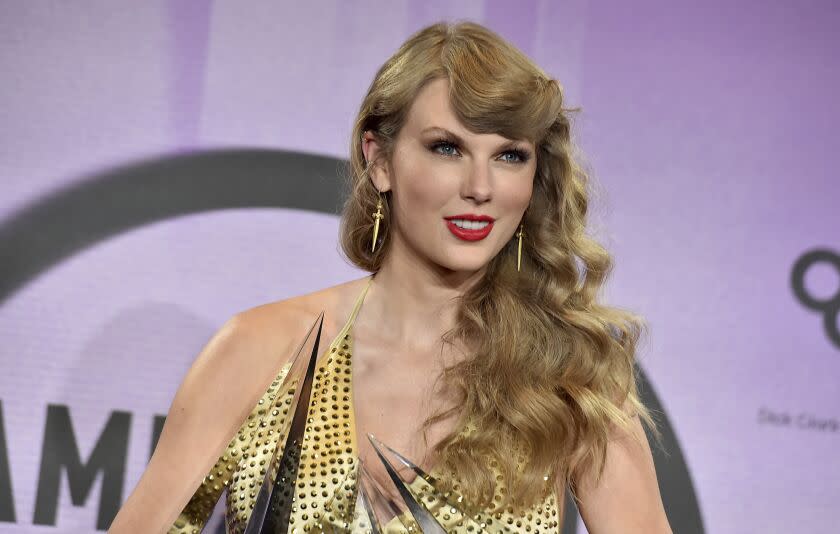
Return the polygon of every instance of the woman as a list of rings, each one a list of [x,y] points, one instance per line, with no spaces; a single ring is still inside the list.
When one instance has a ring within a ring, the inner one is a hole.
[[[283,422],[278,410],[291,392],[283,381],[294,346],[323,309],[323,339],[332,341],[322,355],[314,392],[324,392],[323,420],[344,420],[344,430],[310,419],[305,431],[310,444],[323,443],[320,468],[313,460],[311,473],[300,481],[292,525],[307,532],[324,521],[345,468],[359,458],[382,489],[389,478],[365,435],[369,432],[438,478],[443,491],[454,491],[478,514],[516,531],[560,531],[564,490],[571,489],[589,533],[670,533],[642,421],[656,429],[638,397],[633,370],[635,348],[644,324],[634,315],[597,302],[596,297],[611,267],[611,256],[585,233],[588,177],[575,157],[560,86],[515,48],[479,24],[438,24],[416,32],[379,70],[360,108],[351,143],[351,191],[342,216],[341,245],[350,261],[374,275],[283,301],[261,305],[233,316],[203,349],[177,392],[150,465],[111,526],[110,532],[192,532],[200,530],[222,490],[228,487],[227,518],[230,529],[240,531],[247,519],[279,435],[263,431]],[[376,515],[389,532],[408,532],[404,515],[377,505]],[[461,515],[457,522],[442,507],[434,515],[447,531],[470,531]]]

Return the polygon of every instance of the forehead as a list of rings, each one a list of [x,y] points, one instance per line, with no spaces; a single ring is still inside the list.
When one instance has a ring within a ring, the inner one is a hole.
[[[509,139],[497,134],[477,134],[470,131],[459,119],[452,108],[449,96],[449,81],[444,78],[438,78],[428,83],[420,90],[411,106],[403,130],[410,136],[420,136],[424,130],[433,127],[445,129],[464,139],[471,139],[476,140],[485,139],[492,143],[503,142]]]
[[[425,85],[417,95],[411,105],[404,128],[413,134],[417,134],[427,127],[434,126],[450,129],[456,129],[465,133],[466,129],[458,119],[451,106],[449,98],[449,82],[445,79],[435,79]]]

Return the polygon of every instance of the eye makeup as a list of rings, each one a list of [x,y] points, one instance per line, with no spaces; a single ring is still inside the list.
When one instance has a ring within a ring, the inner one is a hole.
[[[441,134],[428,144],[428,149],[433,153],[447,157],[453,157],[453,154],[448,154],[438,151],[439,148],[450,146],[456,150],[460,148],[458,140],[453,136]],[[512,154],[516,156],[515,160],[506,159],[503,161],[514,164],[525,164],[531,157],[530,151],[517,147],[513,141],[504,147],[501,154]]]

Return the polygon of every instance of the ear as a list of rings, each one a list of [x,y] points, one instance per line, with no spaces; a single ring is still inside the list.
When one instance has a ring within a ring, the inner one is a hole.
[[[381,192],[385,192],[391,190],[391,178],[388,165],[384,158],[381,145],[374,132],[367,130],[363,133],[362,140],[362,149],[366,162],[375,162],[370,171],[370,178],[377,189]]]

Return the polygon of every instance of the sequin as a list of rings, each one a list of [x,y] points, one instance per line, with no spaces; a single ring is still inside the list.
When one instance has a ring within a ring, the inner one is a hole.
[[[301,465],[296,486],[302,491],[286,492],[295,504],[290,519],[290,532],[318,532],[331,531],[372,532],[364,514],[354,513],[355,496],[354,489],[355,469],[344,469],[355,465],[358,456],[355,447],[355,422],[352,407],[352,324],[364,298],[368,284],[357,299],[353,310],[345,325],[320,358],[312,389],[312,397],[301,451]],[[169,534],[197,533],[203,528],[222,492],[227,487],[226,514],[227,532],[243,532],[255,503],[256,492],[266,473],[265,464],[271,461],[274,450],[284,445],[286,420],[295,390],[295,382],[282,384],[291,365],[286,364],[241,426],[222,455],[200,485],[170,530]],[[492,533],[515,532],[559,532],[557,500],[551,491],[540,504],[515,514],[511,507],[501,510],[471,510],[471,516],[464,515],[458,483],[452,480],[454,493],[441,494],[420,477],[416,477],[408,486],[448,533],[485,531]],[[383,534],[413,534],[420,529],[407,512],[383,525]],[[506,490],[500,482],[491,502],[500,503]],[[496,460],[488,463],[498,481],[502,480]],[[439,479],[452,475],[434,469],[428,474]]]

